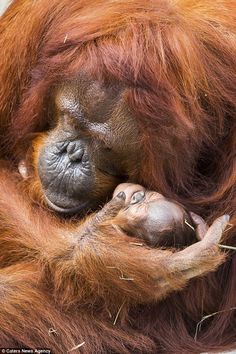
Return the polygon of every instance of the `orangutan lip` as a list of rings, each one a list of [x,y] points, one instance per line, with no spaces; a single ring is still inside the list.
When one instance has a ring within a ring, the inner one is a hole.
[[[87,202],[85,202],[75,207],[71,208],[63,208],[58,206],[52,202],[45,196],[46,201],[50,208],[59,213],[68,214],[73,214],[80,213],[86,209],[86,211],[89,203]]]

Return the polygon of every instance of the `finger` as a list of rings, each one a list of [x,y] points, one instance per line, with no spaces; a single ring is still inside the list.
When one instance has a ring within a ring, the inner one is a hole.
[[[192,212],[190,212],[190,214],[194,223],[196,227],[196,235],[199,240],[202,240],[207,232],[208,228],[208,226],[204,220],[203,218],[196,214]]]
[[[219,243],[224,231],[226,231],[225,230],[230,218],[229,215],[223,215],[215,220],[211,226],[209,228],[203,240],[206,243],[215,243],[215,244]]]
[[[25,160],[21,160],[18,165],[18,170],[20,174],[23,179],[27,179],[29,176],[29,174],[26,162]]]
[[[176,270],[178,265],[182,263],[180,270],[188,270],[195,271],[196,266],[202,263],[215,256],[220,253],[219,248],[215,246],[219,243],[223,233],[228,223],[229,219],[229,215],[225,215],[216,219],[208,230],[204,238],[200,241],[188,247],[181,251],[174,254],[173,257],[173,261],[171,267]]]
[[[145,188],[142,186],[138,184],[127,183],[123,183],[119,185],[118,185],[113,194],[113,196],[117,196],[119,193],[123,191],[125,193],[126,197],[126,205],[130,204],[132,200],[132,197],[137,193],[141,193],[137,198],[141,200],[141,198],[142,194],[144,199]],[[133,205],[135,202],[135,198],[134,196]],[[138,202],[137,200],[136,203]]]
[[[141,191],[134,193],[132,196],[130,203],[131,205],[136,204],[143,200],[145,196],[145,192],[144,191]]]
[[[110,219],[116,216],[119,211],[125,206],[125,200],[126,196],[124,192],[119,192],[117,196],[112,199],[98,212],[94,215],[94,221],[97,222],[105,221]]]

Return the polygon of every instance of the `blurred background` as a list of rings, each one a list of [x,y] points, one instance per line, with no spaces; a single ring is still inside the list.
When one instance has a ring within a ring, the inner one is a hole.
[[[0,16],[2,14],[10,2],[10,0],[0,0]]]

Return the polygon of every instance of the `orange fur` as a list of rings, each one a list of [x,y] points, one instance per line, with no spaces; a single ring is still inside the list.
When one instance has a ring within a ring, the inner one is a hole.
[[[171,262],[177,257],[179,264],[184,263],[172,251],[154,250],[130,244],[130,239],[110,223],[101,225],[99,232],[91,233],[88,239],[79,236],[83,223],[78,225],[59,220],[43,206],[33,204],[30,190],[36,186],[36,197],[40,199],[42,194],[37,180],[23,189],[16,171],[18,162],[28,154],[35,134],[47,130],[51,115],[52,92],[57,84],[83,70],[102,81],[116,80],[126,87],[127,101],[139,124],[144,155],[140,180],[136,182],[178,200],[194,212],[198,212],[210,222],[222,214],[230,213],[232,226],[224,235],[223,242],[235,246],[236,226],[235,156],[236,140],[236,5],[234,0],[162,0],[158,1],[140,0],[105,1],[101,0],[39,0],[16,0],[0,20],[0,46],[2,54],[0,60],[0,155],[2,159],[0,177],[0,267],[0,346],[51,347],[55,353],[63,353],[84,342],[79,351],[83,353],[184,353],[197,353],[235,348],[236,305],[235,300],[236,287],[235,283],[236,263],[235,253],[230,253],[227,261],[215,272],[202,279],[195,279],[190,282],[177,269],[171,274]],[[214,249],[207,259],[199,257],[199,271],[203,274],[215,269],[225,258]],[[218,315],[205,321],[195,341],[194,337],[196,326],[203,316],[218,311]]]

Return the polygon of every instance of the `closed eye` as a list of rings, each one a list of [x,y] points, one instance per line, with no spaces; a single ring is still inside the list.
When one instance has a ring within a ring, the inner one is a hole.
[[[104,144],[104,149],[106,149],[106,151],[111,151],[112,149],[113,134],[112,133],[110,128],[107,123],[88,123],[87,128],[91,136],[98,140]]]

